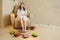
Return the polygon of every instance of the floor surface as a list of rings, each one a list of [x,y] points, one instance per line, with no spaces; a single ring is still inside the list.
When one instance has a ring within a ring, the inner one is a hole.
[[[35,25],[36,29],[32,31],[30,29],[27,33],[30,35],[29,38],[25,39],[21,36],[17,37],[14,37],[8,33],[12,30],[19,31],[14,29],[13,29],[12,25],[9,25],[9,26],[2,28],[0,28],[0,40],[60,40],[60,27],[52,26],[45,26],[47,25],[43,26],[38,26],[40,25],[36,26]],[[31,34],[33,33],[37,33],[38,35],[38,37],[36,38],[32,37]]]

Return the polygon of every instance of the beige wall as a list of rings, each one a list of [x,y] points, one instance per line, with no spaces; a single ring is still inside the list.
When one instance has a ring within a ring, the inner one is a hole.
[[[3,25],[7,25],[10,24],[10,20],[9,15],[11,13],[12,9],[13,5],[14,7],[14,2],[10,0],[3,0],[2,5],[2,12],[3,16],[2,14],[3,18]]]
[[[60,1],[58,0],[23,0],[24,4],[25,3],[29,10],[32,15],[33,13],[32,23],[44,24],[48,24],[59,25],[60,27]],[[2,7],[3,11],[2,9],[3,13],[2,11],[3,17],[3,21],[4,25],[10,24],[10,23],[9,20],[10,22],[9,16],[10,12],[11,12],[13,7],[15,3],[16,2],[14,2],[11,0],[3,0],[3,9]],[[22,1],[20,0],[19,0],[20,2]],[[0,2],[1,2],[1,1],[0,0]]]
[[[31,14],[33,14],[33,16],[34,16],[32,21],[33,23],[44,24],[50,24],[60,26],[60,0],[24,0],[24,2],[28,8]]]
[[[0,28],[2,25],[2,0],[0,0]]]

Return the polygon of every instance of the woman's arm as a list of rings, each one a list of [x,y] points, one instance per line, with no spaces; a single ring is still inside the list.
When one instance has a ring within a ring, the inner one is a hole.
[[[27,11],[27,16],[30,20],[30,14],[28,10]]]
[[[17,11],[17,17],[19,14],[19,8]]]
[[[20,16],[18,17],[22,16],[21,11],[20,13],[20,9],[19,8],[17,12],[17,16]]]

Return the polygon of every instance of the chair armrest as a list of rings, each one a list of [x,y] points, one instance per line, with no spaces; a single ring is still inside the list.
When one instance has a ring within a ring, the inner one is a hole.
[[[10,16],[12,26],[13,24],[14,26],[15,15],[16,14],[11,13]]]

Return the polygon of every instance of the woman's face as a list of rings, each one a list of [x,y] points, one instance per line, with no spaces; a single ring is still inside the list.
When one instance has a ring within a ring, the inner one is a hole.
[[[21,4],[21,8],[25,7],[24,6],[24,4]]]

